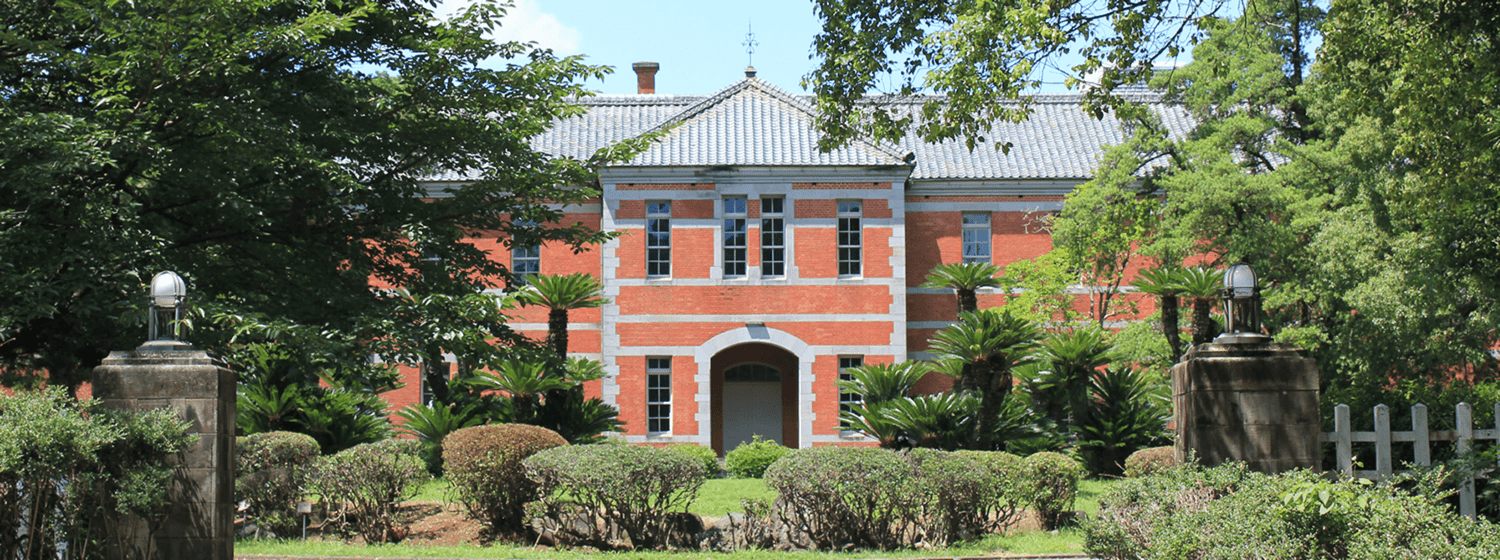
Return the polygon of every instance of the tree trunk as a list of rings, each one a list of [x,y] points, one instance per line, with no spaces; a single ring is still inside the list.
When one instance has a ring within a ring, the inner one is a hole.
[[[435,403],[449,404],[449,366],[443,359],[441,348],[435,347],[429,347],[421,364],[422,375],[427,385]]]
[[[957,288],[958,307],[959,313],[968,312],[973,312],[977,310],[977,295],[976,290],[971,289]]]
[[[1214,330],[1211,314],[1213,300],[1209,298],[1193,298],[1193,342],[1195,346],[1211,342],[1217,334]]]
[[[1011,389],[1013,381],[1010,372],[1007,368],[996,368],[992,359],[973,363],[976,381],[981,385],[981,402],[977,432],[972,449],[990,451],[995,449],[995,433],[998,427],[998,416],[1003,407],[1004,401]]]
[[[548,324],[548,343],[561,360],[566,361],[568,350],[568,331],[569,315],[567,309],[559,308],[554,308],[549,311]]]
[[[1179,299],[1176,295],[1161,295],[1161,319],[1163,327],[1163,331],[1170,346],[1172,363],[1175,363],[1180,360],[1183,352],[1180,330]]]

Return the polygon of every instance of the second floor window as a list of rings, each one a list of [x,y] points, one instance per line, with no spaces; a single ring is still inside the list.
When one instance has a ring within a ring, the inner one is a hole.
[[[671,276],[671,211],[670,202],[662,202],[648,202],[646,215],[647,227],[646,273],[648,277],[660,277]]]
[[[522,247],[518,246],[512,248],[512,260],[511,271],[521,283],[528,284],[540,273],[540,254],[538,246],[532,246]]]
[[[987,263],[991,262],[991,236],[990,221],[991,215],[987,213],[963,213],[962,218],[962,263],[971,263],[976,262]]]
[[[766,277],[780,277],[785,276],[785,243],[784,198],[761,198],[761,276]]]
[[[862,274],[862,227],[861,223],[862,207],[861,201],[846,201],[837,202],[837,237],[838,275],[843,276],[858,276]]]
[[[747,199],[743,197],[725,197],[723,201],[723,277],[742,277],[746,276],[747,260]]]

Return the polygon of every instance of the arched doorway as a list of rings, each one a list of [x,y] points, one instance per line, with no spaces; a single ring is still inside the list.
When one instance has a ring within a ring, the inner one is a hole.
[[[798,357],[784,349],[767,343],[746,343],[727,348],[716,354],[711,361],[711,378],[712,448],[721,455],[757,435],[789,447],[798,448],[799,439],[797,379]]]

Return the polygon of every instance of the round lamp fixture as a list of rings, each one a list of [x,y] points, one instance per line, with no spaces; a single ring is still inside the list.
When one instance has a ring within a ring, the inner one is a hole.
[[[1260,344],[1270,342],[1270,338],[1260,333],[1260,289],[1256,273],[1246,262],[1242,261],[1229,267],[1224,273],[1222,294],[1224,311],[1226,322],[1224,332],[1214,339],[1214,343],[1229,344]]]

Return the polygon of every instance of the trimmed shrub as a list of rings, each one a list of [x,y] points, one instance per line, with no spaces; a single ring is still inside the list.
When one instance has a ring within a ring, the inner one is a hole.
[[[247,502],[246,520],[275,535],[286,535],[298,526],[293,505],[303,496],[309,472],[320,455],[318,441],[300,432],[262,432],[236,439],[236,463],[235,500]]]
[[[697,459],[703,466],[705,474],[707,478],[719,478],[723,471],[718,459],[717,454],[711,448],[695,444],[681,443],[683,444],[673,444],[667,447],[668,449],[684,453]]]
[[[1417,481],[1415,493],[1396,486],[1358,481],[1328,481],[1304,470],[1269,476],[1247,471],[1243,464],[1232,463],[1207,469],[1191,464],[1120,482],[1102,498],[1098,519],[1084,521],[1085,549],[1090,556],[1112,559],[1156,558],[1500,558],[1500,531],[1494,524],[1462,518],[1440,503],[1443,492],[1434,492],[1436,481]]]
[[[0,558],[58,558],[64,545],[69,558],[103,557],[102,547],[115,547],[117,551],[138,537],[143,524],[118,524],[118,515],[133,515],[154,523],[163,517],[166,492],[174,474],[167,462],[169,455],[185,449],[196,439],[187,433],[188,425],[169,409],[138,413],[105,409],[100,400],[78,401],[68,396],[62,388],[51,388],[40,391],[0,394]]]
[[[788,453],[790,449],[770,440],[764,440],[757,434],[751,442],[743,443],[725,454],[725,463],[727,471],[736,478],[762,478],[767,468]]]
[[[425,464],[420,456],[422,444],[415,440],[387,440],[356,446],[319,460],[309,479],[309,486],[321,495],[332,509],[330,523],[338,527],[350,527],[368,543],[395,542],[404,537],[396,529],[393,518],[396,507],[416,493],[422,483],[429,479]]]
[[[701,461],[684,453],[661,448],[611,445],[552,447],[523,460],[527,477],[537,484],[540,501],[528,506],[528,514],[556,528],[553,539],[562,544],[617,548],[629,546],[653,548],[667,546],[695,546],[693,535],[673,530],[694,499],[705,478]],[[609,525],[616,527],[629,539],[628,543],[616,542],[610,534]],[[590,528],[582,533],[565,530],[580,525]]]
[[[1083,474],[1083,468],[1077,461],[1063,454],[1052,452],[1044,452],[1034,454],[1026,458],[1026,475],[1032,486],[1031,506],[1038,516],[1044,530],[1050,530],[1059,526],[1065,515],[1071,512],[1077,491],[1078,483]]]
[[[914,546],[925,532],[921,509],[929,501],[926,496],[931,487],[917,484],[914,463],[896,452],[879,448],[820,447],[795,450],[773,464],[765,473],[766,484],[780,494],[774,507],[783,524],[801,533],[790,537],[807,548],[832,549],[855,547],[890,549]]]
[[[1023,460],[1007,453],[977,451],[945,452],[926,449],[911,449],[907,456],[915,465],[920,484],[924,489],[923,496],[929,500],[927,525],[943,528],[943,535],[928,535],[924,543],[940,545],[975,539],[1013,524],[1017,520],[1018,506],[1025,501]]]
[[[486,525],[497,534],[519,535],[525,528],[525,504],[536,499],[536,487],[526,476],[522,464],[523,460],[542,450],[567,445],[566,439],[546,428],[519,424],[494,424],[461,429],[448,434],[443,443],[443,457],[448,479],[457,498],[471,517]]]
[[[1151,474],[1177,466],[1175,458],[1175,448],[1170,446],[1141,449],[1131,454],[1124,463],[1124,473],[1126,477],[1139,477]]]

